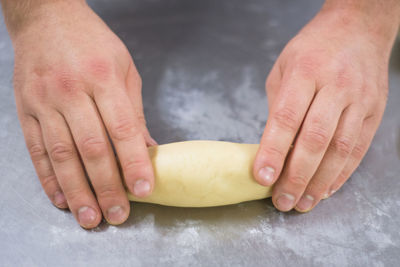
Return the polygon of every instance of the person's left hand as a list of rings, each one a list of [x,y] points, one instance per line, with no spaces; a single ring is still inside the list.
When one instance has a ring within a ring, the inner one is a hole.
[[[321,12],[294,38],[287,45],[277,60],[266,82],[269,106],[269,116],[254,165],[254,176],[259,183],[266,186],[274,185],[272,199],[275,206],[282,211],[288,211],[294,208],[299,211],[309,211],[323,198],[329,196],[339,189],[357,167],[368,149],[381,120],[385,108],[388,90],[388,63],[394,37],[387,38],[372,31],[363,19],[336,12]]]

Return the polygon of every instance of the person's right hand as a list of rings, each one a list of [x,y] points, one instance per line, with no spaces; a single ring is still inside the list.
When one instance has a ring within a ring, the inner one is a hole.
[[[15,53],[14,87],[18,114],[31,157],[42,186],[54,205],[60,208],[69,208],[83,228],[95,228],[102,219],[102,213],[109,224],[122,224],[129,215],[130,207],[123,183],[135,196],[142,197],[151,194],[154,184],[154,176],[146,145],[156,145],[146,128],[141,99],[141,80],[128,51],[121,41],[86,4],[76,1],[55,1],[38,6],[29,12],[29,23],[20,25],[15,32],[10,31]],[[123,171],[120,175],[117,159],[114,154],[110,139],[114,146]]]

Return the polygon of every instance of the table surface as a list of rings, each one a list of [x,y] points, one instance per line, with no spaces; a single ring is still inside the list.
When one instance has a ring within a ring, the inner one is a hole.
[[[97,229],[86,231],[79,227],[70,212],[58,210],[52,206],[42,190],[27,152],[16,114],[12,86],[13,59],[12,48],[4,24],[0,24],[0,135],[1,141],[0,218],[0,266],[96,266],[123,265],[146,266],[160,265],[181,266],[289,265],[304,266],[334,265],[339,266],[398,266],[400,262],[400,195],[400,104],[400,47],[395,45],[390,68],[390,93],[386,113],[370,149],[359,168],[341,190],[307,214],[282,213],[275,210],[270,200],[256,201],[229,206],[209,208],[177,208],[146,204],[133,204],[131,216],[125,224],[117,227],[102,223]],[[144,105],[150,131],[160,143],[197,139],[224,140],[249,143],[258,142],[268,115],[264,84],[265,78],[283,46],[320,8],[322,1],[308,0],[299,1],[259,0],[244,1],[236,0],[216,1],[176,0],[161,1],[98,0],[88,2],[123,40],[131,51],[143,79]]]

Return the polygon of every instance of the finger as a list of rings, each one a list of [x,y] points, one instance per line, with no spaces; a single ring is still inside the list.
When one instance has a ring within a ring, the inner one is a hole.
[[[380,120],[375,117],[371,117],[364,120],[362,128],[361,133],[353,149],[345,166],[336,179],[330,187],[329,191],[329,195],[331,195],[341,188],[344,183],[349,179],[352,174],[357,168],[361,162],[363,158],[367,152],[370,146],[376,131],[379,125]]]
[[[308,112],[298,136],[296,140],[295,145],[290,157],[287,161],[284,172],[274,187],[272,199],[275,206],[282,211],[288,211],[292,209],[302,194],[318,167],[323,157],[336,128],[343,109],[335,100],[334,89],[325,88],[318,92]]]
[[[352,105],[344,110],[335,133],[323,158],[317,170],[296,206],[296,210],[303,212],[311,210],[327,193],[330,187],[346,164],[350,154],[353,149],[360,134],[365,114],[364,109]]]
[[[127,75],[126,79],[126,83],[127,93],[134,109],[137,117],[140,123],[140,127],[142,131],[147,145],[152,146],[157,145],[157,143],[151,136],[146,125],[146,123],[143,106],[142,101],[142,84],[141,79],[135,66],[133,62],[129,66]]]
[[[111,224],[121,224],[128,218],[130,207],[125,190],[123,186],[113,151],[108,139],[100,117],[92,100],[89,96],[83,95],[80,99],[69,105],[64,108],[63,113],[69,126],[79,152],[96,195],[99,204],[107,221]]]
[[[51,163],[42,138],[42,135],[39,123],[36,119],[28,115],[24,115],[21,119],[21,126],[23,130],[26,142],[27,147],[30,153],[31,158],[37,174],[41,184],[45,192],[49,198],[56,207],[64,209],[69,207],[68,206],[66,199],[58,182]]]
[[[45,145],[59,183],[66,197],[70,209],[81,226],[85,228],[93,228],[99,224],[102,216],[96,200],[88,184],[77,152],[67,125],[63,117],[57,112],[53,111],[49,111],[39,119]]]
[[[287,154],[292,143],[296,135],[315,93],[315,86],[314,81],[304,78],[296,74],[287,74],[283,78],[280,90],[271,108],[267,123],[260,144],[254,163],[253,171],[255,179],[262,185],[268,186],[272,185],[280,174]]]
[[[144,197],[152,193],[154,178],[153,170],[144,138],[141,130],[138,126],[140,123],[135,115],[135,111],[124,89],[120,86],[116,86],[114,90],[103,90],[98,92],[94,97],[103,121],[116,149],[123,173],[126,185],[133,194],[138,197]]]

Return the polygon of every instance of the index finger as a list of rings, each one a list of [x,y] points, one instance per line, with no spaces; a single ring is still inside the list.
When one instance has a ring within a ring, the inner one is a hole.
[[[120,162],[126,185],[131,193],[138,197],[145,197],[151,193],[154,185],[154,174],[147,148],[146,143],[141,130],[140,122],[137,117],[136,112],[123,86],[118,86],[113,90],[100,90],[94,97],[100,113],[112,141],[115,147]]]
[[[280,174],[282,170],[286,157],[312,101],[316,90],[314,80],[305,78],[301,75],[296,73],[289,73],[283,76],[280,88],[269,114],[267,124],[260,142],[260,146],[255,159],[253,169],[253,173],[256,180],[262,185],[268,186],[272,185]]]

